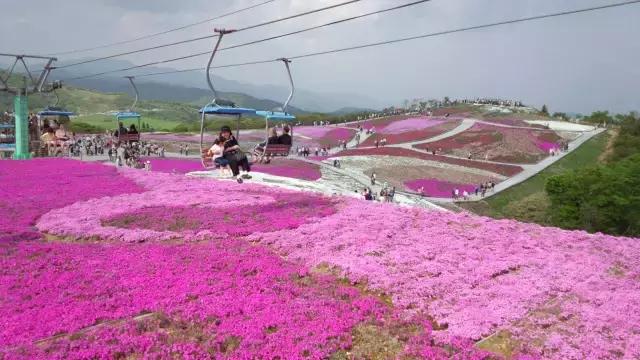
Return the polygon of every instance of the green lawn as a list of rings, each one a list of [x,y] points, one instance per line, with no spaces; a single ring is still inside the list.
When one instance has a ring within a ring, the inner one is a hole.
[[[461,204],[462,207],[478,214],[498,218],[509,218],[543,224],[549,224],[546,212],[549,203],[544,190],[546,180],[550,177],[567,171],[597,164],[600,156],[605,150],[610,135],[607,131],[589,140],[579,148],[555,163],[537,175],[511,188],[483,201]]]
[[[85,123],[99,128],[104,130],[108,129],[111,130],[116,128],[116,121],[114,116],[108,115],[89,115],[85,116],[79,116],[72,119],[72,122],[76,122]],[[154,129],[158,131],[168,130],[169,131],[173,129],[176,125],[180,124],[180,121],[168,120],[155,117],[148,117],[143,115],[141,121],[149,124]],[[136,120],[126,120],[124,122],[127,127],[134,122],[138,126]]]

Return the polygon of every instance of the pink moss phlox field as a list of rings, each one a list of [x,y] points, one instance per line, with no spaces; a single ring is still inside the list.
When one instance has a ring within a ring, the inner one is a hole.
[[[38,217],[52,209],[72,204],[78,201],[98,197],[112,196],[127,193],[139,192],[143,190],[133,182],[119,175],[115,168],[96,164],[83,163],[78,161],[61,159],[47,160],[36,160],[26,161],[2,161],[0,168],[0,241],[10,239],[22,240],[38,238],[39,234],[33,230],[32,226]]]
[[[322,175],[320,169],[319,165],[291,159],[284,160],[274,159],[269,165],[257,164],[252,164],[252,171],[260,172],[277,176],[287,177],[296,179],[314,181],[320,179]],[[198,171],[205,171],[199,159],[153,158],[143,158],[143,161],[150,161],[152,171],[159,172],[181,174]]]
[[[273,160],[271,164],[265,165],[257,164],[252,167],[252,170],[255,171],[273,175],[303,180],[314,181],[320,179],[322,175],[319,165],[297,160],[281,160],[283,161]]]
[[[294,146],[307,146],[313,149],[316,147],[335,147],[339,145],[342,140],[348,142],[355,137],[356,131],[352,129],[344,128],[339,128],[332,126],[315,127],[307,126],[296,127],[293,133],[295,138],[294,141]]]
[[[216,182],[176,175],[129,170],[125,174],[150,190],[144,193],[89,200],[51,211],[43,216],[36,225],[39,230],[57,236],[81,238],[96,238],[128,242],[160,241],[181,238],[187,241],[200,239],[225,237],[229,235],[246,235],[256,232],[295,227],[316,217],[327,216],[335,211],[332,202],[325,198],[309,194],[273,190],[250,184],[239,185],[233,182]],[[128,223],[132,226],[122,225]]]
[[[405,132],[418,130],[435,126],[439,125],[445,122],[445,120],[441,120],[424,117],[422,118],[411,118],[398,121],[392,123],[379,130],[381,132],[387,134],[397,134]]]
[[[559,149],[559,145],[555,142],[546,141],[542,140],[538,140],[536,143],[539,149],[543,150],[543,151],[548,153],[550,151],[555,149]]]
[[[640,355],[630,345],[631,335],[640,331],[640,240],[566,231],[504,220],[499,221],[467,215],[399,208],[354,200],[335,215],[299,227],[295,230],[256,235],[250,238],[273,247],[293,261],[300,261],[310,266],[326,263],[336,266],[352,281],[365,281],[370,287],[393,295],[394,304],[411,313],[425,311],[447,330],[441,334],[477,340],[501,329],[510,331],[516,338],[540,341],[553,336],[560,340],[542,346],[545,357],[557,359],[606,358],[612,352],[621,352],[631,358]],[[553,312],[542,318],[534,311],[554,298],[561,298],[559,314]],[[527,326],[521,325],[524,320],[535,325]]]
[[[418,179],[405,182],[405,186],[412,191],[418,191],[422,186],[425,196],[441,198],[448,198],[452,197],[452,190],[458,189],[461,197],[463,191],[466,191],[470,194],[475,191],[476,186],[471,184],[458,184],[435,179]]]
[[[192,236],[206,230],[216,236],[225,235],[240,236],[286,229],[294,229],[312,218],[328,216],[335,212],[333,205],[328,199],[301,194],[292,194],[285,197],[278,197],[275,202],[259,206],[251,205],[224,208],[183,206],[177,207],[146,207],[132,212],[116,215],[102,220],[103,224],[128,229],[147,229],[160,232],[172,231],[181,234],[187,233]]]
[[[314,276],[308,283],[300,282],[309,276],[304,268],[288,264],[263,248],[228,239],[207,244],[114,246],[70,244],[21,243],[12,248],[0,247],[0,305],[2,312],[0,331],[0,357],[13,358],[114,358],[131,353],[155,357],[181,354],[189,358],[203,358],[212,350],[217,358],[224,355],[216,351],[232,337],[240,341],[236,349],[226,350],[231,358],[272,358],[277,355],[283,358],[321,358],[351,344],[350,332],[354,325],[364,321],[377,321],[390,310],[378,300],[360,295],[357,289],[337,285],[333,278]],[[164,329],[147,329],[129,319],[147,313],[161,314],[177,324],[174,335],[179,341],[182,330],[187,341],[176,343]],[[112,320],[124,321],[95,331],[45,342],[46,352],[43,345],[33,346],[34,342],[61,334],[73,334],[85,328]],[[197,329],[198,333],[188,337],[190,329]]]

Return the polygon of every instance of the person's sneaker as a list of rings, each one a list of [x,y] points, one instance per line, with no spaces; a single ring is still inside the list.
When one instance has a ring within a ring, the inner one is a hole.
[[[244,183],[243,182],[243,179],[241,178],[236,178],[236,181],[240,184]]]
[[[248,174],[243,174],[241,177],[241,178],[246,179],[252,179],[252,176],[247,173]]]

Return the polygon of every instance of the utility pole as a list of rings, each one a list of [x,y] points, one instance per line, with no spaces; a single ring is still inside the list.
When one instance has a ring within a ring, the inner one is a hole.
[[[29,151],[29,129],[28,106],[28,94],[32,93],[47,92],[44,86],[52,69],[54,69],[53,64],[58,59],[50,57],[31,55],[21,55],[0,53],[0,57],[6,57],[15,58],[13,63],[7,72],[5,77],[0,76],[0,91],[8,92],[14,95],[15,143],[15,150],[12,158],[17,160],[26,159],[30,159],[31,155]],[[37,79],[28,67],[24,59],[30,59],[47,60],[46,64],[40,73]],[[23,79],[22,84],[17,86],[11,86],[11,77],[17,64],[23,65],[25,72]]]

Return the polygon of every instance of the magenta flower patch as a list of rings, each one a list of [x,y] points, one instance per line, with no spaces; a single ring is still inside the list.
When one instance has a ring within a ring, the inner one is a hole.
[[[270,164],[266,165],[257,164],[252,166],[252,170],[255,171],[282,177],[286,177],[303,180],[314,181],[320,179],[322,175],[319,165],[293,159],[281,160],[275,159]]]
[[[52,209],[72,204],[79,201],[97,197],[101,197],[140,192],[142,188],[119,174],[115,168],[95,163],[85,163],[73,160],[59,159],[35,159],[27,161],[1,161],[0,169],[0,241],[11,239],[19,240],[34,239],[40,236],[32,227],[38,217]]]
[[[445,122],[445,120],[441,120],[423,117],[424,118],[411,118],[398,121],[392,123],[379,130],[381,132],[387,134],[396,134],[428,128],[439,125]]]
[[[9,359],[58,358],[72,359],[135,357],[162,358],[172,357],[191,358],[227,357],[232,358],[324,358],[336,351],[350,346],[353,326],[365,321],[377,321],[390,312],[384,304],[375,298],[360,295],[357,289],[341,286],[331,277],[311,277],[305,268],[286,263],[263,248],[231,240],[202,244],[164,246],[160,245],[114,246],[67,244],[26,243],[0,248],[0,305],[3,325],[0,329],[0,357]]]

